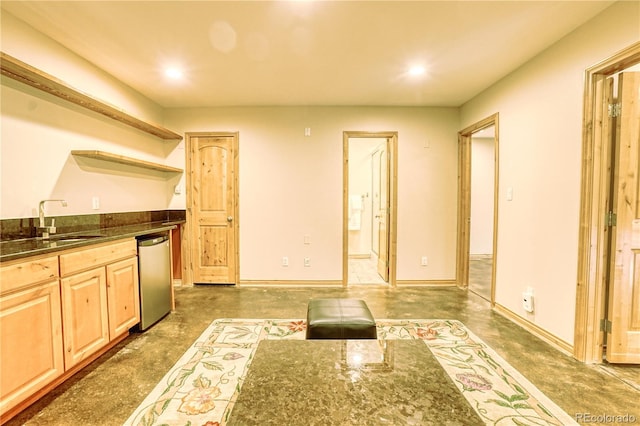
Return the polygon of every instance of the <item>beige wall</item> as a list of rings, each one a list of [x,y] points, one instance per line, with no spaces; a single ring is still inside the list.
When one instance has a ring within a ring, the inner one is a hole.
[[[95,160],[79,160],[70,154],[70,150],[101,150],[153,162],[181,167],[184,163],[182,145],[176,142],[166,142],[19,83],[3,76],[0,89],[1,105],[0,177],[2,186],[0,197],[0,218],[19,218],[36,216],[39,199],[65,198],[69,207],[63,208],[55,204],[47,205],[47,215],[63,215],[165,209],[172,204],[173,188],[179,177],[132,167],[119,166]],[[2,16],[2,50],[7,53],[60,79],[75,87],[144,119],[160,123],[163,112],[160,107],[24,24],[3,11]],[[92,197],[99,197],[101,207],[96,211],[92,207]],[[180,159],[170,158],[176,150]]]
[[[470,255],[493,255],[493,237],[495,178],[495,138],[473,137],[471,143],[471,216],[470,239]]]
[[[55,198],[67,199],[68,207],[63,208],[53,204],[47,206],[47,215],[72,215],[96,213],[166,209],[179,176],[133,167],[128,167],[102,161],[78,158],[71,155],[71,150],[99,150],[164,164],[166,160],[165,150],[176,143],[162,141],[126,126],[120,125],[97,114],[89,113],[51,96],[45,96],[3,76],[0,91],[2,113],[1,128],[0,156],[2,190],[0,196],[0,218],[19,218],[35,216],[39,200]],[[92,197],[99,197],[100,208],[95,211],[92,207]]]
[[[461,128],[466,127],[494,113],[499,113],[500,175],[496,302],[569,343],[573,343],[577,265],[581,159],[581,133],[584,72],[586,68],[610,56],[640,39],[640,2],[618,2],[518,70],[488,89],[461,108]],[[529,315],[522,309],[521,296],[527,286],[534,287],[535,312]],[[507,187],[513,187],[513,201],[506,201]]]
[[[343,131],[398,131],[398,280],[455,280],[456,213],[457,197],[457,148],[458,112],[457,108],[339,107],[277,107],[246,108],[181,109],[167,111],[168,126],[177,131],[239,131],[240,237],[240,277],[244,280],[342,280]],[[429,267],[420,267],[420,256],[429,256]],[[303,257],[311,257],[312,268],[303,267]],[[281,267],[282,256],[289,256],[289,267]],[[311,235],[311,245],[303,245],[304,235]],[[304,137],[305,127],[311,127],[311,137]]]
[[[122,109],[139,118],[161,124],[163,123],[163,111],[161,107],[117,80],[112,76],[67,49],[3,10],[0,17],[1,50],[6,53],[28,64],[48,73],[82,91]]]

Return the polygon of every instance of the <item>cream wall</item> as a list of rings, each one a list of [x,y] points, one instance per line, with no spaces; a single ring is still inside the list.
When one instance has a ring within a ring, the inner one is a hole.
[[[470,245],[469,249],[471,255],[491,255],[493,251],[493,235],[495,180],[495,138],[487,138],[473,137],[471,142],[472,146],[471,153],[471,212]]]
[[[342,280],[343,131],[398,131],[398,258],[397,279],[402,280],[455,280],[456,211],[457,205],[457,135],[459,119],[457,108],[339,107],[239,107],[231,108],[187,109],[167,110],[168,127],[180,132],[213,131],[239,131],[240,247],[240,280]],[[429,267],[420,267],[420,257],[429,256]],[[281,267],[282,256],[289,256],[289,267]],[[311,257],[311,267],[303,267],[303,257]],[[310,235],[311,245],[303,244],[304,235]],[[304,137],[305,127],[311,127],[311,137]]]
[[[26,24],[9,13],[3,10],[0,16],[0,25],[1,47],[2,51],[71,85],[75,88],[107,102],[141,119],[163,124],[163,108],[133,90],[102,70]]]
[[[640,40],[640,2],[618,2],[528,63],[461,107],[461,128],[466,127],[494,113],[499,113],[500,172],[496,302],[569,343],[573,343],[577,267],[581,158],[581,128],[585,69]],[[534,288],[535,312],[529,315],[522,309],[521,296],[527,285]],[[508,187],[513,187],[513,201],[505,200]]]
[[[70,154],[70,150],[101,150],[153,162],[181,167],[185,162],[181,143],[164,141],[42,92],[3,76],[0,87],[1,107],[0,176],[2,187],[0,198],[0,218],[21,218],[37,216],[38,202],[43,199],[65,198],[69,206],[65,208],[53,203],[47,205],[47,215],[76,215],[80,214],[164,209],[173,204],[173,189],[181,177],[142,169],[111,164],[102,161],[77,159]],[[90,64],[3,11],[1,34],[3,51],[77,88],[146,120],[161,123],[163,111],[160,107]],[[92,197],[99,197],[100,208],[95,211],[92,207]],[[179,152],[177,163],[173,151]]]

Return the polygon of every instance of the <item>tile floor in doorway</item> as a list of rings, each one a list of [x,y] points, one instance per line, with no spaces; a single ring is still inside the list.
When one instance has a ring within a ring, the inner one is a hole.
[[[349,258],[348,267],[348,284],[374,284],[385,285],[387,284],[377,271],[377,262],[378,258],[373,254],[368,258]]]

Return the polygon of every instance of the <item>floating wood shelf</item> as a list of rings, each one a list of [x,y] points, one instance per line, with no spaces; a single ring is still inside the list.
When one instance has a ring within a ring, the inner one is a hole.
[[[102,151],[94,150],[74,150],[70,153],[75,156],[97,159],[111,162],[148,169],[169,173],[183,173],[183,169],[173,167],[146,161],[123,156]]]
[[[76,89],[64,82],[5,53],[0,51],[0,73],[28,85],[93,111],[104,115],[110,118],[165,140],[181,140],[183,136],[179,134],[155,124],[141,120],[105,102],[95,98]]]

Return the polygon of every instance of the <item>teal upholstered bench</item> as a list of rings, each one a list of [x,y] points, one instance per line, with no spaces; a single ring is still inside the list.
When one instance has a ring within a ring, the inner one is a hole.
[[[308,305],[306,339],[377,339],[377,334],[376,323],[367,305],[363,300],[353,299],[311,299]]]

